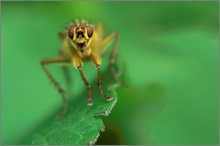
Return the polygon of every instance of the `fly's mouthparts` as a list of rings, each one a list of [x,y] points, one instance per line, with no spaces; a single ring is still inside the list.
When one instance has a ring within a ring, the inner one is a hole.
[[[77,43],[80,48],[82,48],[84,46],[85,42],[81,43]]]

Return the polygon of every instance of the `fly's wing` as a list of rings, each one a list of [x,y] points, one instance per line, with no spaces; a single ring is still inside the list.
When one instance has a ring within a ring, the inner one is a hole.
[[[99,23],[93,27],[94,31],[93,32],[92,45],[91,45],[94,51],[95,53],[96,51],[96,53],[101,55],[104,50],[105,49],[101,47],[103,39],[104,30],[103,27],[103,23]]]
[[[113,39],[114,39],[116,34],[115,32],[111,33],[107,36],[105,37],[103,36],[104,32],[104,30],[103,23],[98,23],[95,28],[97,41],[99,44],[98,51],[100,54],[104,54],[103,53],[106,49],[111,43]]]
[[[103,23],[101,22],[102,23],[98,23],[95,27],[95,31],[96,31],[98,36],[100,37],[98,38],[102,38],[103,36],[103,29],[104,31],[103,27]]]
[[[111,33],[104,38],[103,39],[101,42],[100,47],[101,53],[103,53],[106,49],[113,41],[115,38],[117,33],[115,32],[113,32]]]

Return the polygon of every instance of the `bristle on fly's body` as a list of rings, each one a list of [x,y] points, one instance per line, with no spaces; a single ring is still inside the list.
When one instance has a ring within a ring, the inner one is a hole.
[[[70,27],[74,27],[83,26],[84,27],[88,25],[88,21],[87,21],[83,19],[77,19],[75,20],[70,22],[68,26],[70,29]]]

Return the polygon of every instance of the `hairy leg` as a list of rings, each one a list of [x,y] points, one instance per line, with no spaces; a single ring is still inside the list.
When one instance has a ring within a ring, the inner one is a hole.
[[[62,117],[66,113],[67,109],[66,99],[64,95],[64,91],[63,90],[54,78],[46,68],[45,65],[48,64],[63,63],[69,63],[70,61],[70,60],[63,57],[55,57],[53,58],[45,59],[41,61],[41,66],[47,76],[53,84],[58,92],[59,92],[62,98],[63,104],[63,110],[58,116],[58,117]]]

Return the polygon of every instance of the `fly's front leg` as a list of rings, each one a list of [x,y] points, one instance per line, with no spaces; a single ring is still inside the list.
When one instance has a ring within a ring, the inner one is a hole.
[[[101,78],[101,74],[100,65],[98,64],[95,66],[97,67],[98,75],[98,79],[97,83],[99,90],[99,91],[102,96],[103,97],[107,99],[107,101],[111,101],[113,99],[109,96],[106,96],[103,92],[101,86],[102,81]]]
[[[67,109],[66,99],[64,95],[64,91],[63,90],[57,82],[49,72],[46,68],[45,65],[48,64],[63,63],[69,63],[70,61],[69,59],[62,57],[54,57],[56,58],[45,59],[41,61],[41,66],[43,69],[45,73],[53,84],[58,92],[59,92],[62,98],[63,104],[63,111],[57,116],[60,117],[61,117],[66,113]]]
[[[87,79],[82,70],[82,67],[83,63],[80,57],[78,56],[74,56],[72,60],[72,63],[75,68],[79,70],[81,77],[83,81],[87,88],[88,94],[88,104],[89,106],[93,104],[91,95],[91,91],[89,83]]]
[[[112,51],[111,57],[110,60],[110,67],[113,75],[116,81],[121,85],[126,88],[127,88],[127,85],[124,84],[120,81],[119,76],[119,72],[116,72],[116,71],[114,67],[115,61],[116,61],[117,51],[118,46],[119,34],[116,32],[114,32],[110,34],[103,40],[103,42],[101,46],[103,48],[107,47],[107,46],[115,37],[114,47]]]
[[[95,54],[92,54],[90,59],[91,59],[92,62],[96,65],[97,71],[98,75],[97,73],[98,77],[97,84],[99,91],[102,96],[103,97],[107,99],[107,101],[111,101],[112,98],[110,96],[106,96],[103,92],[101,86],[102,81],[101,78],[101,70],[100,69],[101,59],[99,55],[94,53]]]
[[[87,86],[88,96],[88,104],[89,106],[93,104],[91,96],[91,91],[90,86],[87,79],[84,74],[82,70],[81,66],[79,66],[77,67],[83,80],[85,85]]]

